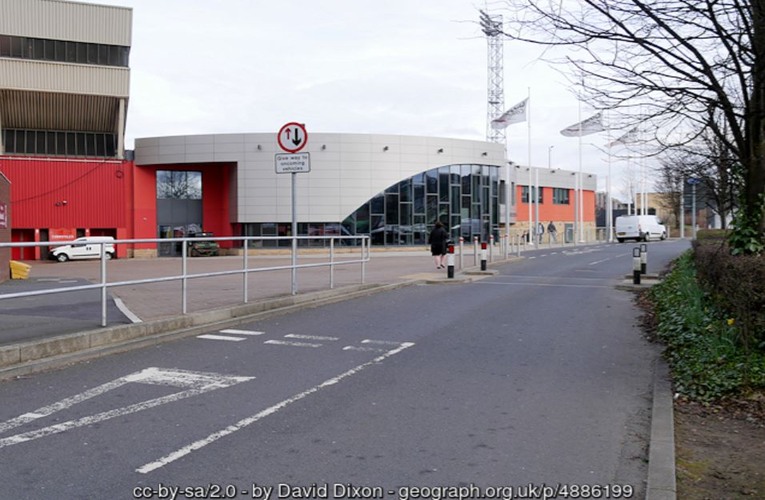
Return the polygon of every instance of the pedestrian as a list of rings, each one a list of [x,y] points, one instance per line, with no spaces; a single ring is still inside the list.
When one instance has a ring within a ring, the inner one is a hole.
[[[545,231],[544,226],[541,222],[539,222],[537,228],[537,236],[538,236],[537,240],[540,245],[542,242],[544,231]]]
[[[433,258],[437,269],[441,269],[445,268],[447,251],[447,242],[450,236],[439,219],[435,224],[435,225],[429,236],[428,241]]]
[[[554,221],[550,221],[547,227],[547,231],[549,235],[550,239],[550,243],[557,243],[557,229],[553,222]]]

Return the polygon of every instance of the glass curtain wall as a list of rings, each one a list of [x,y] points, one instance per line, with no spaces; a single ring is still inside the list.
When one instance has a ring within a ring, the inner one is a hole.
[[[499,167],[482,165],[450,165],[423,172],[390,187],[360,207],[343,222],[344,234],[370,234],[372,245],[422,245],[427,243],[428,235],[437,220],[443,222],[456,242],[460,235],[470,242],[475,237],[486,242],[491,234],[498,239],[499,221]]]
[[[400,246],[425,245],[436,221],[440,220],[447,228],[455,242],[462,235],[467,243],[475,237],[486,242],[492,233],[497,240],[499,233],[499,167],[482,165],[449,165],[423,172],[389,187],[358,208],[340,224],[336,222],[298,223],[298,234],[302,236],[355,235],[370,235],[372,246]],[[243,236],[291,236],[290,223],[252,223],[243,225]],[[289,240],[256,242],[254,246],[290,246]],[[318,239],[300,243],[311,246],[329,245],[326,241]],[[351,241],[342,244],[359,244]]]

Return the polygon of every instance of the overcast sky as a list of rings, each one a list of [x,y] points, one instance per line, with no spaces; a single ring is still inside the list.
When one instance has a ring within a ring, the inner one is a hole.
[[[487,88],[487,42],[478,25],[478,11],[485,3],[468,0],[280,0],[94,0],[98,3],[133,7],[133,42],[131,52],[131,95],[128,114],[127,147],[132,148],[136,137],[217,133],[275,133],[287,121],[305,122],[308,132],[414,135],[486,140]],[[510,126],[507,130],[509,158],[517,163],[528,165],[528,123],[531,129],[531,161],[534,166],[555,168],[578,170],[578,139],[561,136],[560,130],[579,121],[579,105],[565,78],[539,59],[542,50],[507,40],[504,46],[505,108],[531,95],[531,121]],[[590,144],[602,146],[609,141],[606,132],[583,137],[583,171],[599,175],[599,188],[604,189],[608,166],[605,155]],[[612,164],[614,192],[622,190],[624,162]],[[581,118],[589,117],[595,111],[583,103]],[[499,15],[502,9],[495,4],[488,12]]]

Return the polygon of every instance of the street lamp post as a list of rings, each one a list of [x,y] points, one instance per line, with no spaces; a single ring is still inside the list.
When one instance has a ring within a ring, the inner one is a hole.
[[[554,147],[554,145],[552,145],[548,147],[548,170],[551,169],[551,151]]]

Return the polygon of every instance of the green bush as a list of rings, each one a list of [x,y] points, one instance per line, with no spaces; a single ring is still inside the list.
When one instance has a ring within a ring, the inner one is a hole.
[[[713,302],[727,318],[734,320],[737,327],[737,342],[746,350],[752,349],[765,351],[765,255],[732,255],[723,232],[705,234],[703,238],[694,241],[693,252],[695,266],[698,271],[699,285],[710,295]]]
[[[735,319],[729,317],[714,305],[711,295],[705,292],[698,282],[692,253],[688,252],[677,260],[673,269],[660,284],[649,290],[648,297],[652,304],[656,322],[656,336],[667,345],[665,354],[672,368],[677,392],[702,401],[708,401],[758,390],[765,390],[765,353],[756,349],[746,349],[739,343],[740,328]]]

